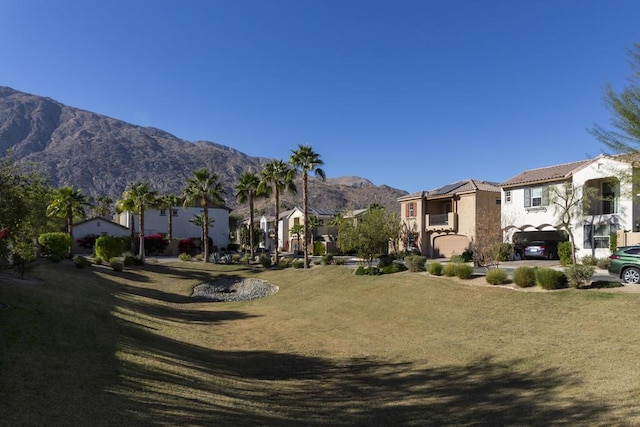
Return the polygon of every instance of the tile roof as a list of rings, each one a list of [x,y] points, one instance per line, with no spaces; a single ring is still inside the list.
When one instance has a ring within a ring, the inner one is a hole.
[[[596,159],[588,159],[585,160],[569,163],[540,168],[527,170],[500,184],[501,187],[506,187],[519,185],[527,183],[556,181],[564,179],[570,176],[573,172]]]
[[[421,198],[424,196],[431,198],[478,191],[494,192],[498,193],[501,191],[498,183],[474,179],[467,179],[446,185],[430,191],[421,191],[403,196],[397,199],[399,201],[403,201]]]

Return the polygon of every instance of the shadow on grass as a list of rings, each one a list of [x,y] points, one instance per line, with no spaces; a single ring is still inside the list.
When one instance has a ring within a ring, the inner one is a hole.
[[[412,362],[400,363],[364,358],[337,361],[285,353],[253,351],[224,351],[203,348],[156,337],[148,341],[140,340],[127,342],[125,351],[146,354],[165,369],[149,369],[137,364],[126,364],[124,379],[120,392],[123,398],[131,397],[129,408],[132,414],[170,424],[188,423],[198,425],[513,425],[588,424],[604,418],[616,424],[608,415],[609,408],[587,398],[563,397],[562,391],[579,384],[577,377],[554,369],[524,372],[515,368],[520,362],[499,363],[488,357],[463,366],[423,367]],[[134,392],[141,388],[162,390],[139,395]]]

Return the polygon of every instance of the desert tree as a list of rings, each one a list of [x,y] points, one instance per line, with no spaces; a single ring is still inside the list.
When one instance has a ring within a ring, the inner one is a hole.
[[[130,185],[122,194],[122,198],[118,203],[122,206],[126,206],[139,215],[139,258],[143,263],[145,259],[145,210],[148,209],[158,207],[158,198],[157,191],[151,190],[148,182],[137,182]]]
[[[501,250],[504,240],[501,225],[501,214],[499,209],[483,209],[480,214],[476,215],[475,235],[471,243],[471,248],[474,264],[477,266],[483,266],[488,268],[491,265],[498,266],[501,259]]]
[[[53,198],[46,209],[46,216],[53,217],[64,218],[66,225],[66,231],[69,235],[71,242],[68,253],[70,257],[72,256],[73,238],[73,229],[74,217],[84,219],[86,216],[85,208],[89,207],[90,203],[87,197],[82,194],[81,190],[70,187],[62,187],[54,191]]]
[[[297,149],[292,151],[289,162],[292,166],[302,172],[303,207],[304,215],[304,219],[303,223],[304,229],[303,234],[304,268],[308,268],[308,249],[307,247],[309,238],[308,197],[308,174],[312,172],[319,178],[324,181],[326,177],[324,170],[320,168],[324,163],[310,145],[303,145],[299,144]]]
[[[272,160],[265,164],[260,174],[260,182],[258,188],[258,193],[266,195],[274,194],[275,218],[274,231],[276,240],[275,249],[275,264],[278,265],[278,236],[280,205],[280,195],[284,192],[288,192],[295,194],[297,191],[294,180],[297,171],[281,160]]]
[[[226,192],[219,180],[217,174],[209,172],[205,167],[194,172],[193,177],[189,178],[183,192],[184,206],[196,204],[202,207],[204,216],[203,221],[204,224],[209,224],[209,208],[218,205],[224,204],[224,196]],[[205,225],[203,240],[204,250],[203,259],[204,263],[209,262],[210,251],[209,242],[209,227]]]
[[[243,203],[248,202],[249,207],[250,221],[249,227],[250,257],[254,259],[254,217],[255,213],[254,204],[256,197],[258,197],[258,189],[260,182],[260,178],[257,173],[250,171],[246,171],[241,176],[235,188],[235,197],[238,202]]]

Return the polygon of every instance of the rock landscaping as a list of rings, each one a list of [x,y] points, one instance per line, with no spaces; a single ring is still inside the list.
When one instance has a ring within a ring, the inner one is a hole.
[[[262,279],[248,278],[243,279],[222,277],[217,279],[211,283],[205,283],[195,286],[190,297],[197,298],[202,298],[216,302],[226,302],[249,301],[265,297],[276,293],[280,288]]]

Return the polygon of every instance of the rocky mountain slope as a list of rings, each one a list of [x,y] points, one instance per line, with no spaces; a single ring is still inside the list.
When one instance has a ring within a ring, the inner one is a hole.
[[[189,142],[156,128],[136,126],[116,119],[67,106],[49,98],[28,94],[0,85],[0,154],[10,149],[14,159],[33,165],[50,179],[54,187],[73,186],[82,190],[84,195],[99,196],[106,195],[117,201],[128,185],[134,182],[150,182],[153,188],[163,194],[181,192],[187,179],[199,168],[205,167],[217,174],[228,193],[226,200],[228,206],[243,214],[247,213],[246,206],[238,205],[233,196],[234,188],[241,174],[248,169],[258,171],[271,159],[250,156],[229,147],[206,141]],[[399,209],[396,199],[408,193],[386,186],[376,186],[366,179],[358,177],[328,178],[326,182],[310,179],[310,206],[338,210],[362,208],[372,203],[377,203],[390,209]],[[302,205],[301,183],[297,196],[285,195],[281,200],[289,207]],[[271,210],[272,201],[261,201],[258,206]]]

